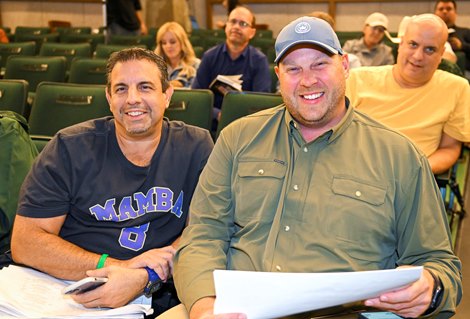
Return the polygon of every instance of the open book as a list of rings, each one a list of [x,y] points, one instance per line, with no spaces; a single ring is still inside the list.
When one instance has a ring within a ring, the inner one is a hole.
[[[0,270],[0,318],[6,317],[37,318],[75,318],[79,317],[90,318],[143,318],[145,314],[150,314],[153,312],[149,298],[142,297],[132,303],[120,308],[111,309],[107,308],[93,309],[88,309],[77,303],[72,299],[70,295],[64,295],[61,290],[70,284],[70,281],[61,280],[33,269],[11,265]]]
[[[224,96],[227,92],[234,91],[242,91],[242,84],[243,80],[241,80],[242,75],[238,75],[219,75],[213,80],[209,86],[209,90],[210,89],[216,93],[220,93]]]

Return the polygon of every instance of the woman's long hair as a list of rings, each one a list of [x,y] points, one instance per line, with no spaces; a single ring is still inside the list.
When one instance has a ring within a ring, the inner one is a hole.
[[[193,66],[196,61],[196,56],[194,52],[193,48],[185,31],[181,25],[176,22],[167,22],[160,27],[157,33],[156,40],[157,46],[155,50],[156,53],[164,58],[168,65],[170,62],[168,58],[165,54],[161,43],[163,35],[167,32],[170,32],[175,35],[181,46],[181,50],[180,55],[182,63],[182,70],[179,74],[189,77],[195,76],[196,72],[195,68]]]

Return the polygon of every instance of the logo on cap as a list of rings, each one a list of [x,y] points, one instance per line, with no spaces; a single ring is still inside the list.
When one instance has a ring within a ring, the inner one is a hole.
[[[309,23],[305,22],[299,22],[295,27],[295,32],[301,34],[309,32],[311,29],[311,27]]]

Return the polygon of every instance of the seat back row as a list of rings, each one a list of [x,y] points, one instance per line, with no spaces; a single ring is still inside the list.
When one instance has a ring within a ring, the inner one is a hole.
[[[50,82],[41,82],[37,88],[35,98],[28,119],[31,135],[53,136],[56,132],[65,127],[90,119],[111,115],[105,92],[105,85],[78,84]],[[165,112],[165,116],[172,120],[179,120],[191,125],[198,126],[210,130],[212,122],[212,112],[214,96],[212,91],[204,89],[175,89],[169,106]],[[282,97],[276,94],[252,92],[230,92],[224,97],[219,125],[217,132],[217,137],[223,128],[238,118],[282,103]],[[25,80],[8,80],[2,79],[0,83],[0,110],[11,110],[24,115],[26,104],[28,84]]]

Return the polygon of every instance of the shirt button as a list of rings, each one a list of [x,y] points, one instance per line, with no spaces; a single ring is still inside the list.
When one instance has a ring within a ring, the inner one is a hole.
[[[275,267],[277,271],[281,271],[282,270],[281,266],[277,265],[275,266],[277,267]]]
[[[259,175],[263,175],[264,174],[264,170],[263,169],[259,169],[258,172]]]
[[[355,195],[358,197],[360,197],[362,194],[359,190],[355,192]]]
[[[298,185],[297,184],[293,186],[294,191],[298,191],[299,189]]]
[[[284,229],[287,233],[290,229],[290,227],[289,226],[285,226]]]
[[[306,147],[304,147],[303,150],[306,154],[308,152],[308,148]]]

